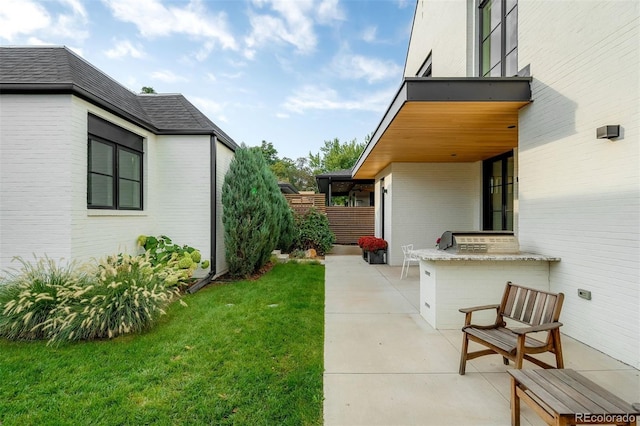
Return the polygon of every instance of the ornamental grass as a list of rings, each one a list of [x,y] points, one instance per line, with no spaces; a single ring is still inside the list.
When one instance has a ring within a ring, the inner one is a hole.
[[[124,334],[141,332],[151,327],[171,301],[178,297],[178,289],[165,287],[163,280],[155,272],[146,256],[117,255],[107,257],[98,261],[97,265],[89,264],[78,267],[73,263],[62,266],[47,258],[38,260],[34,265],[19,258],[23,270],[11,273],[0,281],[0,337],[16,340],[33,340],[44,339],[56,344],[66,341],[112,338]]]

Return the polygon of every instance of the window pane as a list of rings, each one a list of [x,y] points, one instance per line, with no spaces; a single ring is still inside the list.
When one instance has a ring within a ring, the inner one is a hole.
[[[502,0],[491,0],[484,9],[489,9],[490,16],[491,22],[491,31],[495,30],[497,26],[501,23],[502,17]]]
[[[512,12],[507,15],[506,20],[506,28],[505,26],[506,34],[506,38],[505,42],[506,46],[506,52],[509,52],[514,49],[517,45],[517,7]]]
[[[90,180],[90,191],[88,204],[92,206],[109,207],[113,207],[114,203],[113,190],[113,178],[109,176],[105,176],[96,174],[90,174],[89,178]]]
[[[119,208],[134,208],[138,209],[141,208],[140,199],[140,184],[141,183],[123,179],[119,179]]]
[[[488,73],[491,68],[490,67],[490,48],[491,46],[490,39],[487,39],[484,43],[483,41],[482,50],[482,75],[484,76]]]
[[[491,30],[491,2],[490,2],[483,8],[482,13],[482,38],[483,40],[490,34]]]
[[[91,155],[89,168],[90,172],[99,173],[111,176],[113,176],[113,153],[114,147],[91,139]]]
[[[512,9],[513,7],[517,6],[517,0],[506,0],[506,7],[505,14],[509,13]]]
[[[498,77],[502,76],[501,71],[501,64],[499,64],[490,70],[490,71],[488,75],[491,77]]]
[[[490,51],[490,68],[492,68],[496,65],[500,63],[502,58],[501,57],[502,52],[501,51],[501,27],[499,24],[498,28],[493,31],[490,37],[490,44],[491,42]]]
[[[518,65],[517,48],[507,55],[505,61],[505,76],[515,76],[518,72]]]
[[[139,181],[141,180],[140,165],[141,155],[120,149],[118,151],[118,162],[119,178],[125,178],[130,180]]]
[[[492,229],[495,230],[503,230],[502,227],[502,212],[500,211],[498,212],[494,212],[492,216]]]

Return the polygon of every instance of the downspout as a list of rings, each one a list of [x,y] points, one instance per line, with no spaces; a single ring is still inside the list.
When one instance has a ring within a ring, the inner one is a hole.
[[[196,283],[187,290],[191,295],[212,281],[217,272],[216,267],[217,250],[216,245],[217,224],[216,217],[217,189],[217,138],[214,133],[211,137],[210,162],[210,254],[210,271],[207,276]]]

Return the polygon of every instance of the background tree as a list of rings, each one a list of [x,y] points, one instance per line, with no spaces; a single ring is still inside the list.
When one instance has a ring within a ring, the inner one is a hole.
[[[278,152],[274,147],[272,143],[262,139],[261,146],[254,148],[261,152],[265,160],[270,167],[279,160],[277,156]]]
[[[356,163],[363,151],[369,138],[368,135],[364,143],[358,143],[356,138],[348,142],[341,143],[338,138],[324,141],[324,146],[320,148],[320,152],[316,154],[309,153],[309,160],[310,166],[315,174],[347,169],[351,169]]]
[[[156,94],[156,92],[153,87],[143,86],[141,90],[141,93],[144,94]]]

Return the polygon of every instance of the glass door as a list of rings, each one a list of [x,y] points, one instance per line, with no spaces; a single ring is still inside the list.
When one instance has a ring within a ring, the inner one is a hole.
[[[483,186],[484,190],[483,213],[483,229],[500,231],[503,230],[513,231],[514,227],[514,162],[513,153],[510,152],[485,161],[483,165]]]

